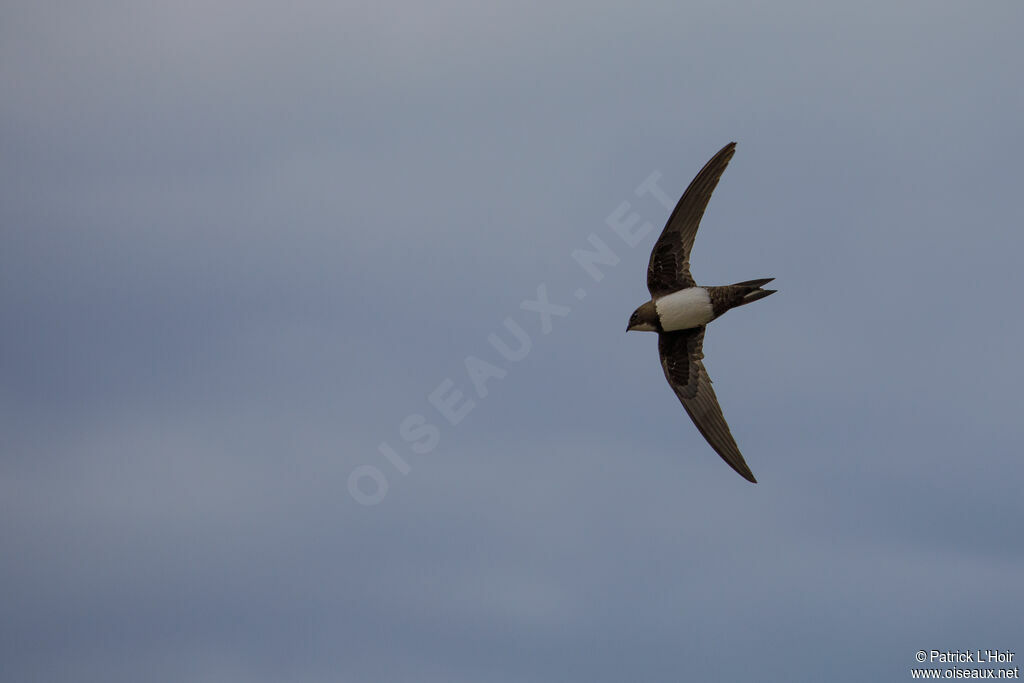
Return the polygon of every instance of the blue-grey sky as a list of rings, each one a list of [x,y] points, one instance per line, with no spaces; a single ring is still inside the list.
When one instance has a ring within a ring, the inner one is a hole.
[[[1021,302],[1024,7],[1009,2],[544,3],[6,3],[0,13],[0,678],[13,681],[582,682],[713,680],[909,680],[917,649],[1024,649]],[[774,275],[780,294],[729,314],[708,329],[705,359],[735,436],[760,484],[745,483],[706,446],[663,379],[653,335],[623,333],[630,311],[645,300],[646,258],[669,211],[639,185],[653,178],[674,200],[713,152],[732,139],[739,147],[707,211],[692,257],[694,277],[708,285]],[[612,252],[598,282],[572,256],[597,239]],[[631,247],[610,226],[623,219],[655,226]],[[511,328],[529,341],[510,361],[488,339],[519,348]],[[560,311],[547,318],[534,311],[539,289]],[[437,408],[444,402],[466,414],[455,426]]]

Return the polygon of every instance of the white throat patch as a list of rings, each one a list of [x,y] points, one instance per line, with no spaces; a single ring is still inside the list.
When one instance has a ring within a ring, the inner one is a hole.
[[[707,290],[701,287],[692,287],[659,298],[655,303],[655,308],[663,329],[669,331],[687,329],[701,326],[706,324],[714,318],[713,308]]]

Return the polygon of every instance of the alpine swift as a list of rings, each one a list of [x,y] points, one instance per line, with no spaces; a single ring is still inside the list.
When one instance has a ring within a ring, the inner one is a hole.
[[[702,346],[706,325],[732,308],[747,304],[777,292],[761,288],[775,278],[756,279],[725,286],[697,286],[690,273],[689,256],[699,224],[712,194],[735,151],[735,142],[729,142],[699,172],[679,200],[653,249],[648,266],[647,284],[651,299],[632,312],[627,330],[658,332],[661,363],[666,378],[693,422],[712,448],[738,473],[751,482],[757,483],[735,441],[726,422],[704,365]]]

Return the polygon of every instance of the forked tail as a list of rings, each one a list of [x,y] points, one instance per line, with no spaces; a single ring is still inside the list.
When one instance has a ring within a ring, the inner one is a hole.
[[[762,289],[762,286],[774,280],[774,278],[763,278],[733,284],[731,287],[737,288],[737,300],[734,306],[741,306],[766,297],[776,292],[778,290]]]

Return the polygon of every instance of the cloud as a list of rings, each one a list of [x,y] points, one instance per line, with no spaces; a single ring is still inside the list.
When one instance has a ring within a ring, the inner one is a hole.
[[[1010,88],[1019,58],[1017,4],[820,8],[803,2],[772,5],[493,6],[448,2],[430,6],[309,3],[282,12],[276,5],[27,7],[2,11],[0,205],[0,367],[0,520],[5,546],[1,655],[15,678],[242,680],[606,680],[767,677],[796,680],[890,678],[922,648],[1013,647],[1022,556],[1013,542],[1019,495],[1017,279],[1016,131],[1024,100]],[[780,294],[717,320],[706,337],[707,364],[733,431],[761,484],[744,483],[702,442],[661,377],[653,336],[623,334],[627,314],[643,301],[646,257],[668,210],[634,190],[652,172],[674,198],[713,151],[735,138],[739,151],[712,200],[694,250],[693,273],[704,284],[776,276]],[[356,466],[376,466],[390,486],[379,506],[359,506],[347,489]],[[427,397],[445,381],[477,403],[453,426]],[[531,337],[529,353],[509,361],[488,340],[510,317]],[[597,236],[617,257],[595,282],[571,255]],[[607,223],[622,206],[656,228],[629,248]],[[436,447],[416,453],[401,432],[411,414],[437,428]],[[500,370],[479,397],[465,367],[470,355]],[[548,321],[522,306],[543,288],[552,303],[570,310]],[[385,441],[409,467],[404,475],[378,448]]]

